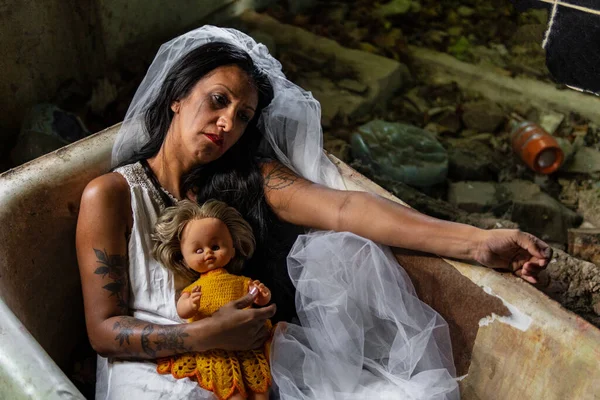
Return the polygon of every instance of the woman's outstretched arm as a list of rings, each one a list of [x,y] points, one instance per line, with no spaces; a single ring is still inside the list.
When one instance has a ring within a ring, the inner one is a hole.
[[[213,348],[229,348],[240,350],[259,346],[259,341],[269,333],[260,331],[264,321],[275,312],[270,309],[242,310],[253,302],[253,298],[243,298],[226,306],[212,317],[189,324],[165,325],[153,324],[130,317],[128,308],[129,292],[127,249],[127,235],[132,225],[132,219],[128,184],[120,174],[112,173],[100,177],[89,183],[82,196],[76,234],[76,246],[83,291],[87,331],[92,346],[101,356],[136,359],[153,359],[190,351],[201,351]],[[255,336],[248,335],[253,331],[257,332]]]
[[[423,214],[402,205],[370,193],[334,190],[311,182],[299,177],[291,171],[277,162],[263,163],[263,171],[266,199],[278,217],[293,224],[327,230],[352,232],[361,236],[386,245],[433,253],[445,257],[477,261],[489,267],[511,269],[531,282],[535,282],[535,277],[549,260],[550,253],[546,244],[533,236],[517,230],[484,230],[468,225],[440,220]]]

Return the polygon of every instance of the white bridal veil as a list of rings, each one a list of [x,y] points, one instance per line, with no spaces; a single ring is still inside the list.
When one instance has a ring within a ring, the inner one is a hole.
[[[459,398],[447,325],[437,313],[419,300],[406,273],[401,269],[388,249],[350,233],[313,232],[299,237],[288,257],[288,271],[297,290],[296,306],[302,326],[290,324],[278,327],[274,337],[271,365],[276,399],[455,399]],[[307,179],[333,188],[344,189],[343,182],[336,168],[323,153],[320,105],[311,94],[286,79],[281,70],[281,64],[270,55],[266,47],[242,32],[211,26],[204,26],[172,40],[161,47],[133,99],[115,143],[112,155],[113,166],[125,161],[150,138],[143,125],[143,114],[157,94],[169,70],[178,59],[191,50],[209,42],[220,41],[230,43],[247,51],[257,66],[267,74],[273,87],[275,96],[271,104],[265,108],[259,120],[259,127],[280,161]]]

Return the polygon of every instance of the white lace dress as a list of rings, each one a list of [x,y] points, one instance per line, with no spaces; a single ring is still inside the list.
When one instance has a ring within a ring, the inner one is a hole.
[[[151,255],[152,244],[150,236],[159,215],[165,207],[160,194],[148,177],[139,162],[121,167],[115,170],[126,178],[130,188],[133,223],[128,245],[130,294],[129,307],[135,318],[157,324],[178,324],[183,322],[177,315],[176,309],[175,292],[186,287],[186,282],[179,280],[169,271],[161,266]],[[105,400],[203,399],[214,399],[213,394],[199,387],[197,383],[187,379],[176,379],[169,375],[159,375],[156,370],[156,363],[150,362],[116,361],[98,356],[96,379],[96,400]]]
[[[288,257],[288,272],[296,288],[296,309],[302,325],[280,324],[275,332],[271,355],[271,369],[274,385],[271,398],[337,400],[387,399],[442,400],[459,398],[447,325],[437,313],[418,299],[407,275],[398,264],[388,249],[350,233],[314,232],[299,237]],[[159,324],[173,324],[181,322],[176,313],[175,292],[185,286],[151,257],[150,233],[164,205],[159,190],[153,186],[141,165],[137,163],[117,169],[129,182],[134,223],[129,243],[130,308],[136,318]],[[158,375],[152,362],[113,361],[98,357],[97,399],[213,399],[213,394],[205,391],[189,379],[176,380],[169,375]]]

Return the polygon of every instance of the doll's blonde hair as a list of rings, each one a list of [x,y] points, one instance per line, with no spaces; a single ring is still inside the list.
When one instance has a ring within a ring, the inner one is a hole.
[[[195,279],[199,278],[199,273],[190,269],[186,265],[181,252],[181,240],[183,231],[188,222],[199,219],[210,218],[217,218],[226,225],[232,238],[235,251],[235,256],[225,268],[231,273],[239,273],[245,261],[251,257],[255,249],[255,239],[250,225],[235,208],[229,206],[225,203],[217,200],[210,200],[201,205],[188,200],[183,200],[173,207],[167,208],[159,218],[152,236],[154,243],[152,251],[152,256],[167,268],[177,274],[190,279]]]

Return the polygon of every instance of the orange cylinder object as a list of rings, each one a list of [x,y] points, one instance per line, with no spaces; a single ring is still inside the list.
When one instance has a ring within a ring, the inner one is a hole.
[[[556,171],[560,167],[564,160],[564,153],[556,140],[540,126],[531,122],[521,122],[515,126],[512,132],[512,147],[515,153],[533,170],[538,173],[545,174],[550,174]]]

